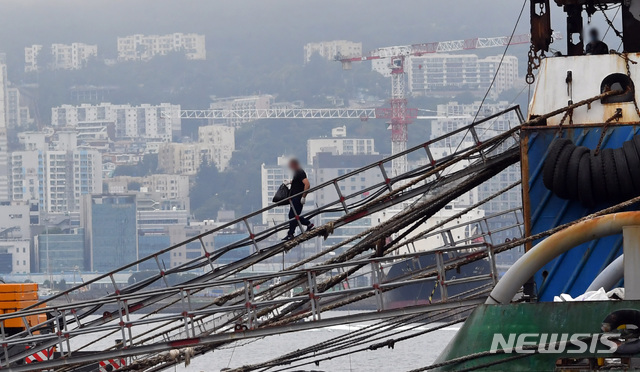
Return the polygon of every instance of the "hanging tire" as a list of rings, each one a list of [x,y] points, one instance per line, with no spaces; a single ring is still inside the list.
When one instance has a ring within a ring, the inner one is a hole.
[[[585,207],[592,208],[596,205],[596,200],[594,195],[592,186],[591,165],[591,157],[589,152],[583,154],[579,162],[578,177],[578,199]]]
[[[543,182],[545,186],[560,198],[579,201],[585,206],[590,208],[604,202],[619,202],[640,195],[640,134],[633,136],[632,140],[624,142],[621,148],[613,149],[602,149],[597,156],[587,148],[582,146],[576,146],[568,139],[556,138],[550,145],[543,166]]]
[[[638,135],[634,135],[632,141],[634,144],[636,148],[636,150],[639,156],[640,156],[640,134]]]
[[[606,200],[610,201],[614,201],[618,200],[621,192],[621,188],[618,179],[615,163],[613,149],[609,148],[601,150],[601,154],[602,158],[604,173],[604,178],[606,189]]]
[[[554,174],[557,162],[561,152],[565,146],[569,145],[573,146],[571,140],[563,138],[556,138],[551,143],[545,160],[543,166],[543,183],[548,189],[553,190],[553,182]]]
[[[593,151],[590,154],[591,181],[591,185],[594,197],[597,202],[606,200],[607,191],[606,189],[605,180],[603,158],[601,153],[596,156]]]
[[[637,194],[640,189],[640,156],[633,141],[627,141],[623,143],[623,147],[634,189],[634,194]]]
[[[569,194],[569,198],[573,199],[577,199],[580,179],[579,178],[580,173],[579,169],[580,163],[584,155],[589,153],[589,149],[583,146],[579,146],[574,149],[568,162],[566,173],[567,193]],[[591,173],[589,169],[589,174]],[[589,181],[590,184],[590,178]]]
[[[628,162],[623,148],[618,148],[613,150],[614,158],[616,166],[617,177],[619,182],[619,185],[621,192],[620,196],[617,200],[619,201],[626,200],[634,195],[634,188],[630,170],[629,169]]]
[[[577,148],[573,144],[564,146],[559,155],[557,161],[554,172],[553,181],[553,190],[557,196],[563,199],[569,199],[571,195],[568,191],[567,182],[567,173],[570,159],[573,153]]]

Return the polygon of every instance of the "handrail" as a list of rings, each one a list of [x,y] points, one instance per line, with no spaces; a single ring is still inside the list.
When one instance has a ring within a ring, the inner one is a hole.
[[[128,264],[91,279],[66,291],[48,298],[49,301],[60,298],[68,293],[107,278],[113,275],[136,266],[146,261],[152,260],[156,257],[192,242],[197,241],[209,235],[214,233],[244,222],[244,221],[268,211],[280,207],[274,204],[241,217],[217,227],[159,251],[155,253],[136,260]],[[332,185],[336,182],[347,179],[362,172],[379,167],[386,163],[414,152],[423,149],[429,145],[450,137],[486,122],[497,118],[512,111],[519,112],[520,110],[519,106],[515,105],[507,109],[476,121],[446,134],[413,147],[397,154],[391,156],[380,161],[358,169],[323,183],[308,190],[307,193],[311,193]],[[395,180],[402,179],[403,175],[399,175],[388,179],[384,182],[393,184]],[[300,196],[302,193],[291,196],[283,201],[290,201],[295,197]]]

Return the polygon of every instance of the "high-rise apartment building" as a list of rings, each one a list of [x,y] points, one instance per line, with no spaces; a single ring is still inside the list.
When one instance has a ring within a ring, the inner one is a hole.
[[[261,167],[261,191],[262,209],[271,206],[273,197],[280,186],[288,180],[291,180],[291,173],[287,166],[289,159],[283,156],[278,158],[276,165],[267,165],[263,163]],[[289,210],[289,206],[280,206],[271,209],[266,212],[261,214],[262,218],[263,225],[275,225],[287,221],[287,214]]]
[[[362,43],[343,40],[336,40],[334,41],[328,41],[309,43],[304,46],[304,63],[306,64],[310,62],[311,58],[315,53],[328,60],[334,60],[337,56],[348,57],[362,56]]]
[[[501,56],[494,56],[481,59],[476,55],[440,54],[430,54],[418,57],[407,57],[406,68],[408,79],[408,89],[412,94],[421,95],[434,94],[460,91],[485,92],[492,82],[500,63]],[[500,93],[513,87],[519,79],[518,74],[518,59],[514,56],[505,56],[491,91],[492,97],[497,97]]]
[[[55,43],[51,45],[49,49],[45,48],[41,45],[33,45],[25,48],[25,72],[32,72],[47,68],[55,70],[74,70],[84,68],[90,60],[97,57],[98,51],[97,45],[90,45],[82,43],[62,44]],[[46,57],[43,53],[50,53]]]
[[[347,137],[347,131],[346,126],[333,128],[331,137],[317,138],[307,140],[307,164],[312,165],[314,157],[321,152],[327,152],[336,155],[377,155],[375,148],[375,141],[371,138],[361,138]]]
[[[0,54],[0,201],[10,201],[9,182],[8,151],[7,122],[7,107],[8,103],[7,90],[8,85],[7,74],[7,69],[4,54]]]
[[[25,48],[25,72],[35,72],[39,70],[39,59],[38,57],[43,48],[43,45],[32,45]]]
[[[466,116],[466,118],[446,119],[434,120],[432,124],[432,139],[443,135],[470,124],[477,113],[479,119],[498,113],[508,108],[509,102],[487,103],[460,104],[455,101],[450,103],[437,106],[438,116]],[[469,203],[487,198],[521,179],[521,172],[519,163],[511,166],[493,178],[477,187],[475,191],[476,195],[470,199]],[[488,216],[507,211],[513,208],[520,208],[522,204],[521,187],[515,187],[479,207]],[[483,141],[500,133],[507,131],[520,123],[517,114],[513,111],[481,124],[477,128],[479,139]],[[469,134],[465,135],[466,131],[462,131],[459,135],[452,136],[442,143],[442,148],[431,147],[431,151],[438,158],[450,155],[457,148],[460,143],[465,143],[461,148],[466,148],[473,145],[473,140]],[[515,215],[511,214],[503,217],[490,219],[489,224],[490,229],[495,229],[516,224]],[[493,236],[494,241],[499,241],[507,238],[514,239],[513,230],[505,230]],[[511,139],[501,146],[510,146],[514,144],[515,139]],[[460,167],[466,167],[469,162],[461,162]]]
[[[80,210],[81,199],[84,195],[102,193],[102,165],[101,154],[94,150],[82,150],[64,151],[60,150],[44,151],[18,151],[11,153],[11,199],[15,201],[37,201],[45,212],[71,212]]]
[[[205,146],[210,149],[209,154],[212,162],[221,170],[226,169],[230,161],[235,150],[235,128],[233,127],[218,125],[211,125],[207,126],[203,126],[198,129],[198,141],[201,146]]]
[[[214,163],[220,172],[227,168],[235,148],[234,128],[217,125],[211,125],[199,128],[199,143],[164,143],[159,147],[158,154],[158,168],[165,173],[184,175],[196,175],[203,163]]]
[[[382,155],[336,155],[325,152],[319,152],[313,162],[312,185],[318,185],[352,172],[357,169],[382,160]],[[376,184],[380,184],[385,180],[380,170],[376,167],[344,179],[338,183],[341,195],[347,197],[350,201],[359,200],[365,200],[373,194],[368,188]],[[349,238],[373,226],[373,216],[369,216],[357,220],[344,227],[338,228],[325,240],[321,244],[325,246],[331,246]],[[322,207],[340,200],[340,196],[334,187],[324,187],[313,194],[316,206]],[[344,213],[326,213],[319,215],[314,223],[321,225],[336,219]]]
[[[205,35],[191,33],[189,34],[177,33],[165,35],[146,35],[138,34],[117,38],[118,61],[147,61],[158,55],[166,55],[173,52],[183,53],[189,60],[206,60],[206,52]]]
[[[174,136],[179,136],[181,131],[180,106],[166,103],[158,105],[143,104],[139,106],[123,105],[115,105],[108,103],[102,103],[98,105],[83,104],[78,106],[66,105],[52,108],[52,126],[57,127],[75,128],[79,131],[89,128],[103,128],[106,132],[111,125],[115,128],[115,138],[119,139],[170,142]]]
[[[14,86],[9,85],[6,90],[7,99],[6,116],[6,124],[8,128],[22,128],[34,123],[34,120],[31,116],[27,101],[18,88]]]

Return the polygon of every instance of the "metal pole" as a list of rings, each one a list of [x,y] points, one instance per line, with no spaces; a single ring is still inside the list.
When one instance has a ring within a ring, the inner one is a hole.
[[[640,226],[624,226],[622,229],[623,234],[624,272],[625,300],[640,300],[640,272],[638,269],[640,266]]]
[[[50,271],[49,247],[49,239],[48,224],[48,220],[45,220],[46,240],[46,262],[47,260],[46,267],[47,277],[49,277],[49,282],[50,282],[49,286],[52,291],[53,289],[53,283]]]

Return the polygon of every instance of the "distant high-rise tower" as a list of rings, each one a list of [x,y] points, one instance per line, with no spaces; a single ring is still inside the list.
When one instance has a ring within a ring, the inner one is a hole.
[[[7,69],[4,54],[0,54],[0,201],[9,201],[9,185],[8,162],[8,151],[7,128],[7,108],[8,104],[7,99],[7,87],[8,83],[7,78]]]

